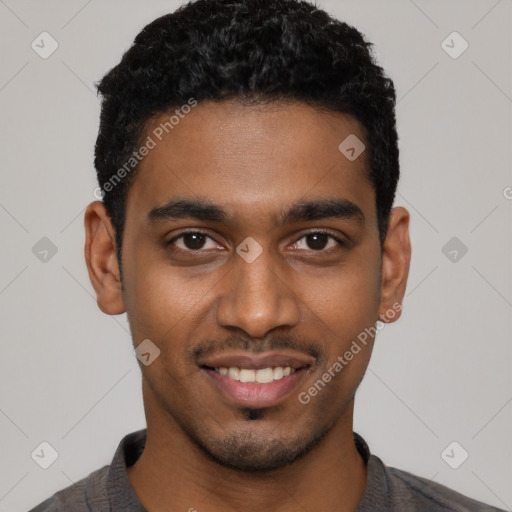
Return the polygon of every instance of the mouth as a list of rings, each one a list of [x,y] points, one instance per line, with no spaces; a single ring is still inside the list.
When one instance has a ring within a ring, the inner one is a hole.
[[[282,379],[290,375],[296,371],[296,369],[289,366],[284,367],[280,366],[276,367],[270,367],[254,370],[256,369],[247,369],[232,366],[228,368],[224,367],[215,368],[203,367],[209,370],[213,370],[221,375],[226,376],[230,379],[244,383],[255,382],[261,384],[265,384]]]
[[[209,381],[224,398],[234,405],[253,408],[273,406],[285,400],[298,386],[314,363],[312,356],[277,354],[255,355],[239,354],[221,355],[199,363],[200,370],[207,376]]]

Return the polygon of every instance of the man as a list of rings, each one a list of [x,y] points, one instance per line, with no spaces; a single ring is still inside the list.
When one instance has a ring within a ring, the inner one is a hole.
[[[102,201],[90,204],[85,215],[87,267],[100,309],[109,316],[127,312],[134,344],[141,364],[147,429],[125,436],[110,464],[37,506],[33,511],[280,511],[497,511],[433,482],[384,465],[353,430],[354,395],[369,362],[378,322],[393,322],[400,316],[410,263],[409,216],[405,208],[392,208],[399,174],[394,86],[371,56],[370,45],[358,31],[301,0],[198,0],[154,21],[142,30],[119,64],[98,84],[103,100],[95,162]]]

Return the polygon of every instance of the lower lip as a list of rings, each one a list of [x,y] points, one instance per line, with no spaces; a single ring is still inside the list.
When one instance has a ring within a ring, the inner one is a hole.
[[[246,383],[234,380],[215,371],[205,368],[201,369],[229,400],[235,404],[246,407],[266,407],[275,405],[289,395],[293,390],[297,388],[300,382],[306,373],[307,368],[300,368],[290,375],[278,380],[263,384],[254,382]]]

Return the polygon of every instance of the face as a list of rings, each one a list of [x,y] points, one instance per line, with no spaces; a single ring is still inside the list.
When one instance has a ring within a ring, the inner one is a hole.
[[[353,396],[367,366],[374,338],[369,335],[362,344],[361,334],[402,300],[408,264],[407,212],[394,212],[383,254],[379,242],[374,191],[367,175],[366,151],[354,160],[347,159],[337,147],[351,133],[364,142],[364,131],[356,120],[340,114],[324,113],[305,105],[244,106],[236,102],[199,104],[160,141],[154,131],[169,115],[152,120],[146,131],[157,143],[143,160],[128,194],[122,251],[123,287],[121,291],[112,254],[102,267],[112,269],[109,279],[94,274],[94,236],[89,235],[92,256],[87,260],[100,307],[109,314],[127,311],[135,347],[148,338],[161,352],[149,366],[142,365],[149,428],[153,416],[163,418],[193,441],[208,457],[224,465],[244,471],[270,470],[299,459],[340,423],[351,427]],[[89,213],[90,225],[94,216],[112,241],[112,227],[97,203]]]

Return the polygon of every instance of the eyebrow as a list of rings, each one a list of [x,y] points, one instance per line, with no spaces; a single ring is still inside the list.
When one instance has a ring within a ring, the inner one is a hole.
[[[364,214],[359,206],[349,200],[340,198],[320,199],[296,203],[281,212],[275,219],[278,225],[284,225],[304,221],[311,221],[332,218],[344,219],[362,223],[366,220]],[[199,220],[220,223],[229,221],[232,217],[223,207],[205,200],[175,199],[160,207],[153,208],[148,215],[150,225],[165,220],[173,220],[187,218],[193,218]]]
[[[280,220],[280,224],[289,224],[302,221],[311,221],[332,218],[336,218],[350,220],[362,223],[366,220],[362,209],[354,203],[346,199],[337,198],[335,199],[324,199],[301,202],[294,204],[283,213]]]

